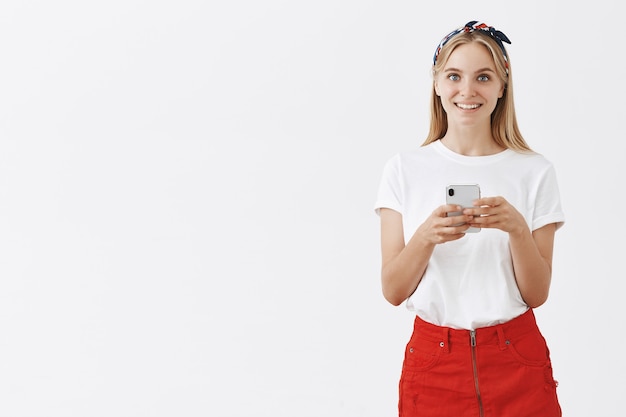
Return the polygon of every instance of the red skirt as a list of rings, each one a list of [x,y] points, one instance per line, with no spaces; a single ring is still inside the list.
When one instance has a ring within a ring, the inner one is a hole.
[[[533,310],[529,309],[526,313],[504,324],[481,328],[472,331],[436,326],[416,317],[412,336],[406,347],[400,384],[399,417],[538,417],[558,417],[562,415],[556,392],[557,384],[553,377],[550,354],[544,338],[537,326]]]

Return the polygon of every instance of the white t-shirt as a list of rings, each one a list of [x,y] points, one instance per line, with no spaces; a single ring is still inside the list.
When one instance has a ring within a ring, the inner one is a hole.
[[[385,166],[375,206],[376,212],[381,208],[390,208],[402,214],[405,243],[410,240],[415,231],[438,206],[445,204],[445,191],[448,184],[479,183],[482,197],[502,196],[523,215],[531,231],[554,222],[559,228],[564,222],[558,185],[553,165],[542,155],[535,153],[526,154],[507,149],[497,154],[485,156],[466,156],[458,154],[445,147],[439,140],[428,145],[394,155]],[[482,229],[477,233],[470,233],[458,240],[436,245],[423,277],[416,290],[406,301],[406,307],[426,321],[438,325],[461,329],[473,329],[505,322],[525,312],[528,308],[521,296],[515,280],[507,233],[497,229]]]

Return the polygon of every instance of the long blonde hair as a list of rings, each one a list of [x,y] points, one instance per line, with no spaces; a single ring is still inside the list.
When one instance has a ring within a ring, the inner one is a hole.
[[[435,92],[435,79],[444,66],[453,51],[460,45],[476,42],[484,45],[493,57],[497,73],[504,85],[504,92],[491,115],[491,132],[496,143],[502,147],[524,152],[533,152],[524,139],[519,129],[514,107],[512,76],[510,59],[506,60],[500,47],[489,35],[479,30],[471,32],[461,32],[450,39],[441,49],[432,70],[433,86],[431,93],[431,117],[429,134],[422,146],[426,145],[440,139],[446,134],[448,127],[447,116],[442,105],[440,97]]]

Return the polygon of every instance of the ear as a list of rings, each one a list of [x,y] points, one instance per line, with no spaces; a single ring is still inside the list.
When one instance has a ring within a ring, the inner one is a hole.
[[[504,84],[503,83],[499,92],[498,98],[502,98],[505,90],[506,89],[506,85]]]
[[[434,90],[437,96],[440,96],[439,87],[438,88],[438,83],[435,79],[433,86],[434,86]]]

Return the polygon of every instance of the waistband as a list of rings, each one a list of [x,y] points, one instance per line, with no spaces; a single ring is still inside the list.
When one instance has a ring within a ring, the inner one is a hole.
[[[444,342],[446,347],[450,344],[466,345],[497,344],[504,348],[508,342],[507,335],[521,335],[537,329],[536,319],[532,308],[529,308],[525,313],[505,323],[486,327],[478,328],[472,331],[439,326],[425,321],[418,316],[415,317],[414,324],[414,333],[424,338],[434,341]]]

